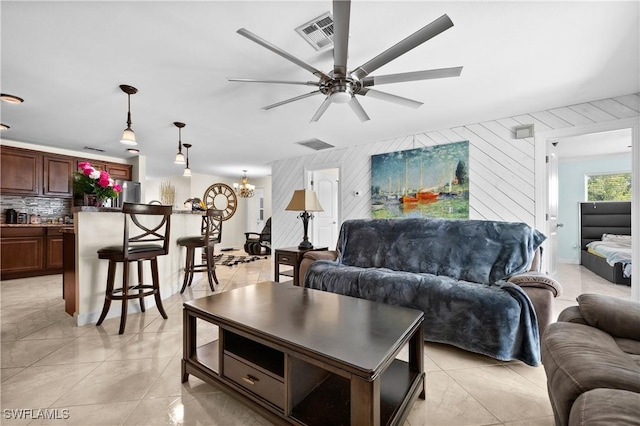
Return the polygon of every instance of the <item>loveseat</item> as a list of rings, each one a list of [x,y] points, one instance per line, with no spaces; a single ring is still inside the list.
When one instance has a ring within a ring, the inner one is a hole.
[[[424,338],[429,341],[445,343],[502,360],[517,359],[534,366],[540,364],[539,330],[543,330],[551,320],[553,299],[562,291],[558,283],[540,272],[539,247],[546,237],[526,224],[494,221],[408,218],[404,219],[366,219],[345,221],[341,227],[336,251],[313,251],[305,253],[300,270],[306,287],[422,310],[425,314]]]
[[[559,314],[558,321],[549,326],[542,339],[542,359],[547,377],[547,386],[557,426],[598,425],[640,425],[640,303],[610,296],[591,294],[581,294],[577,299],[579,305],[568,307]]]

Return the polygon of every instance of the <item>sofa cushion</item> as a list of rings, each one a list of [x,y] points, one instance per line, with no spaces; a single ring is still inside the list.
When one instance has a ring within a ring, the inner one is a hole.
[[[319,260],[311,264],[306,272],[305,287],[422,310],[425,314],[424,339],[430,341],[451,344],[461,348],[503,360],[517,359],[534,366],[539,364],[540,358],[538,328],[535,311],[523,289],[516,285],[505,281],[490,285],[486,285],[457,280],[449,277],[396,271],[385,268],[363,268],[348,266],[325,260]]]
[[[630,339],[640,341],[640,305],[636,302],[611,296],[596,294],[582,294],[577,297],[580,311],[586,322],[593,327],[600,329],[615,337]]]
[[[558,424],[566,424],[573,403],[582,393],[599,388],[620,389],[640,393],[640,369],[634,358],[619,347],[612,336],[601,330],[584,324],[563,322],[557,322],[549,325],[542,341],[542,361],[545,368],[551,401]]]
[[[569,426],[609,426],[613,425],[620,426],[640,426],[640,394],[623,390],[609,389],[594,389],[579,396],[574,403],[571,409],[569,421]]]
[[[340,255],[339,262],[345,265],[366,268],[387,268],[391,270],[447,276],[459,280],[478,283],[491,284],[515,274],[526,271],[534,257],[535,251],[546,237],[536,230],[523,223],[465,220],[408,218],[382,220],[378,219],[345,221],[342,226],[337,246]]]

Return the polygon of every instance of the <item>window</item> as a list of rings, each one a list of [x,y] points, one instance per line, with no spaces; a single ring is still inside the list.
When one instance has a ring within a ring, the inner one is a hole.
[[[631,200],[632,180],[632,173],[617,173],[613,174],[602,174],[586,175],[587,201],[627,201]]]

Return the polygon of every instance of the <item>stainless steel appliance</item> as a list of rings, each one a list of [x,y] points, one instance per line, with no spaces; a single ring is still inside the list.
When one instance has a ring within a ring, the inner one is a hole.
[[[113,207],[122,207],[123,203],[127,202],[136,203],[141,203],[141,195],[140,182],[125,181],[121,180],[115,180],[116,183],[122,186],[122,192],[113,201]]]

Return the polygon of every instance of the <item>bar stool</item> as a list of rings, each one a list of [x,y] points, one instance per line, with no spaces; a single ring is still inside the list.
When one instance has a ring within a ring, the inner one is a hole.
[[[97,251],[99,259],[108,259],[109,263],[105,299],[102,312],[96,325],[100,326],[108,313],[112,300],[122,300],[119,334],[123,334],[126,323],[128,299],[139,299],[141,311],[145,313],[144,297],[153,295],[160,314],[166,320],[168,317],[163,307],[160,295],[157,257],[168,254],[170,226],[170,221],[172,206],[124,203],[122,209],[124,216],[124,240],[123,245],[103,247]],[[151,261],[152,284],[143,284],[143,264],[145,260]],[[129,285],[129,262],[137,262],[138,278],[138,283],[134,285]],[[117,263],[123,263],[123,272],[122,287],[114,289],[115,273]]]
[[[187,250],[183,285],[180,291],[181,295],[185,290],[187,285],[191,286],[194,272],[206,272],[211,291],[215,291],[214,284],[218,284],[218,281],[215,270],[214,253],[214,247],[216,243],[220,243],[221,239],[223,215],[223,211],[215,209],[208,209],[202,218],[201,227],[201,235],[181,237],[177,241],[178,245],[186,247]],[[203,252],[205,259],[205,264],[195,264],[195,248],[203,248]]]

